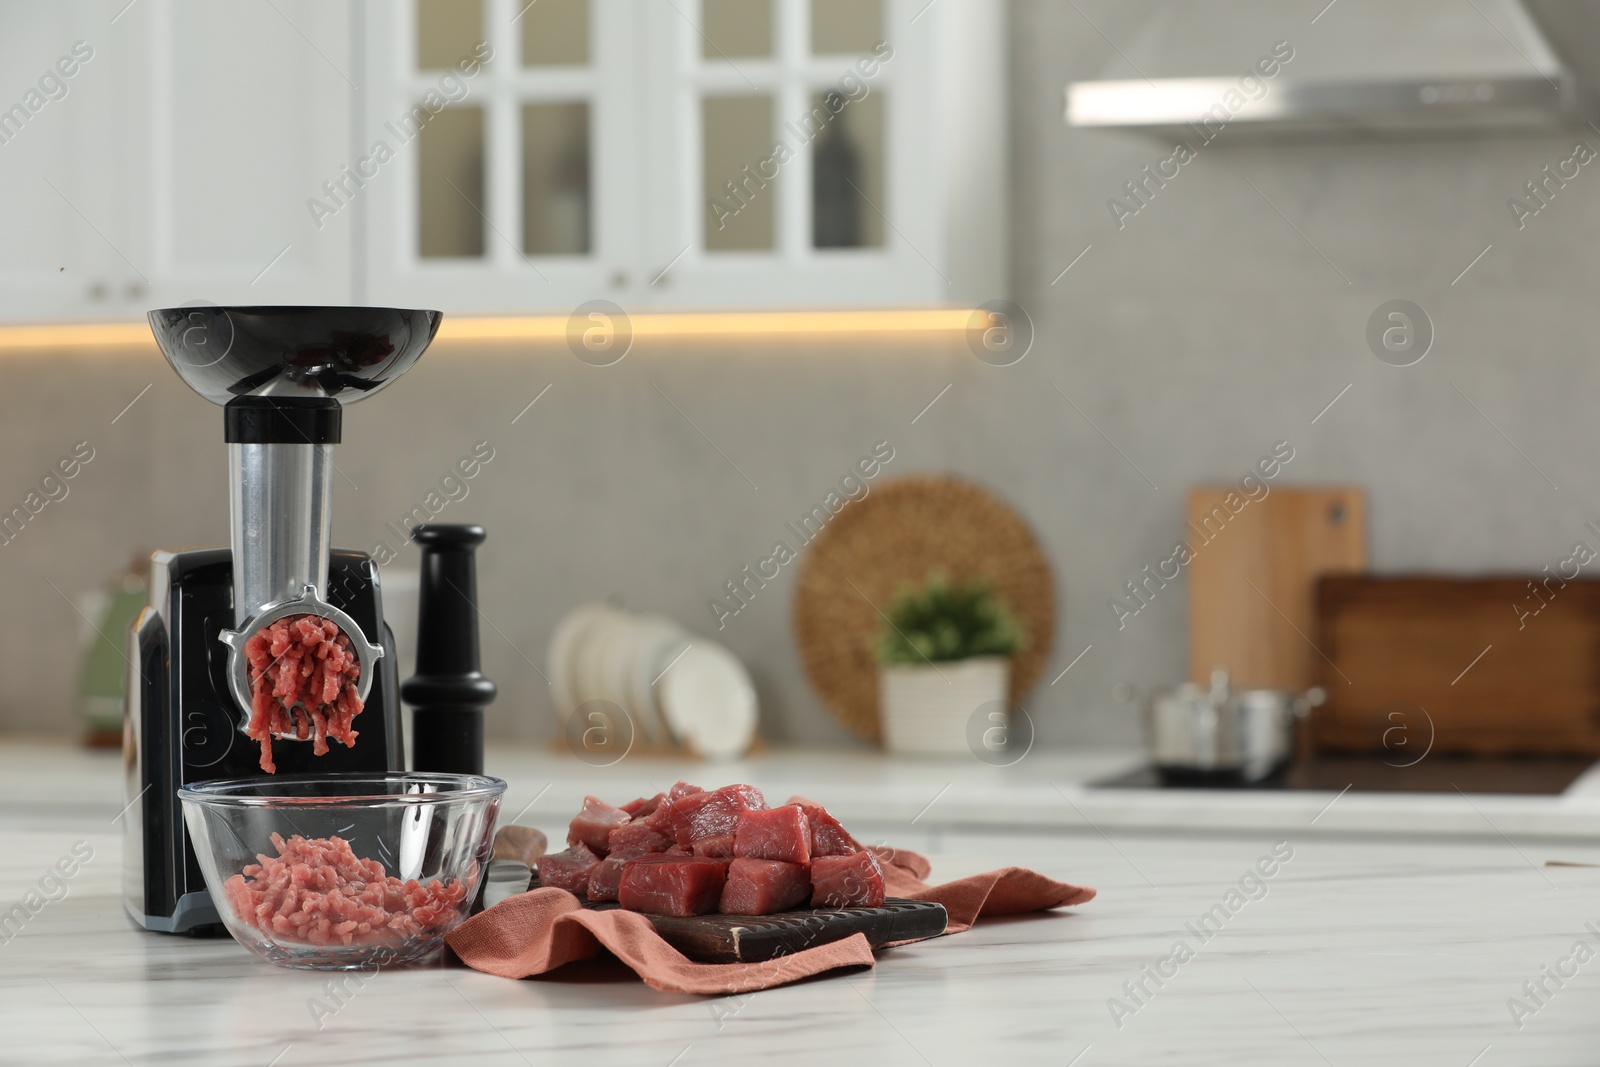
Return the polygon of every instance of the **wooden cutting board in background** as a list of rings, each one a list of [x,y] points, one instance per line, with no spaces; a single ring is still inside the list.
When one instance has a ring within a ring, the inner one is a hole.
[[[1318,660],[1330,701],[1312,715],[1312,734],[1318,750],[1421,753],[1431,741],[1431,751],[1484,754],[1600,754],[1600,580],[1552,581],[1533,599],[1528,576],[1480,578],[1331,576],[1319,582],[1316,641],[1336,667]],[[1387,742],[1405,738],[1404,751]]]
[[[1317,683],[1320,658],[1308,642],[1315,630],[1314,584],[1320,574],[1363,571],[1367,565],[1365,492],[1357,487],[1273,487],[1266,498],[1249,503],[1232,515],[1224,502],[1229,493],[1242,500],[1238,485],[1193,487],[1187,501],[1185,538],[1196,555],[1188,568],[1190,678],[1205,684],[1215,666],[1227,666],[1233,686],[1303,690]]]

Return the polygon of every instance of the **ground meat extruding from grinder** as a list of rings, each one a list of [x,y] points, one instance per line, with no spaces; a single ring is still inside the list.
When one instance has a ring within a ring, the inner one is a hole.
[[[392,944],[423,934],[446,932],[460,916],[467,886],[463,880],[421,882],[389,876],[380,862],[357,857],[343,838],[309,839],[295,834],[286,842],[277,832],[270,836],[279,856],[258,855],[259,864],[249,864],[225,883],[226,896],[239,922],[252,927],[276,941],[317,945]]]
[[[347,637],[334,622],[315,615],[298,615],[280,619],[251,636],[245,646],[253,705],[247,736],[261,744],[260,767],[268,773],[276,773],[270,747],[273,736],[291,736],[300,740],[312,739],[316,756],[328,752],[328,736],[352,747],[357,735],[351,724],[363,707],[358,688],[360,662]]]

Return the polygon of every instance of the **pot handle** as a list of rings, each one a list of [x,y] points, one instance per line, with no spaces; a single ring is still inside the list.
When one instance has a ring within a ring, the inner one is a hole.
[[[1293,710],[1297,719],[1307,719],[1312,709],[1319,707],[1326,702],[1327,694],[1326,689],[1320,687],[1314,687],[1295,697],[1293,704]]]
[[[1229,694],[1230,684],[1230,675],[1227,667],[1219,664],[1213,667],[1210,677],[1210,685],[1209,700],[1213,707],[1219,706],[1226,702]]]

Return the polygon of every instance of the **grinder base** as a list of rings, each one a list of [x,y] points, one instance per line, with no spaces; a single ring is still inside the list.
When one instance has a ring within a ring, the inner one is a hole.
[[[151,558],[150,601],[131,630],[129,641],[130,672],[124,727],[125,790],[123,888],[125,908],[146,929],[176,933],[201,932],[218,921],[186,831],[176,791],[182,784],[209,779],[265,776],[259,767],[260,746],[240,731],[240,712],[228,688],[228,647],[218,637],[234,623],[232,554],[227,548],[177,553],[158,552]],[[365,552],[331,552],[326,600],[352,617],[368,640],[384,648],[362,713],[354,720],[358,735],[354,748],[333,742],[327,755],[314,756],[310,741],[279,740],[272,743],[279,774],[404,770],[394,637],[384,620],[376,568]]]

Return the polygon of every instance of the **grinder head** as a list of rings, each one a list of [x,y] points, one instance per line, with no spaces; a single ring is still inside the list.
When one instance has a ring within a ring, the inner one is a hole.
[[[251,638],[279,619],[304,613],[330,620],[346,635],[360,663],[359,696],[366,700],[383,648],[365,635],[351,617],[323,599],[328,567],[328,486],[332,446],[339,441],[341,407],[379,391],[411,367],[431,342],[442,318],[438,311],[356,307],[199,305],[150,311],[147,317],[162,354],[183,380],[203,397],[226,408],[225,428],[230,452],[235,628],[219,635],[228,648],[228,684],[240,712],[240,729],[248,733],[252,704],[245,647]]]
[[[431,342],[442,318],[439,311],[339,306],[228,306],[203,305],[152,310],[147,317],[160,350],[180,377],[203,397],[221,405],[239,396],[328,397],[347,405],[378,391],[410,368]]]

